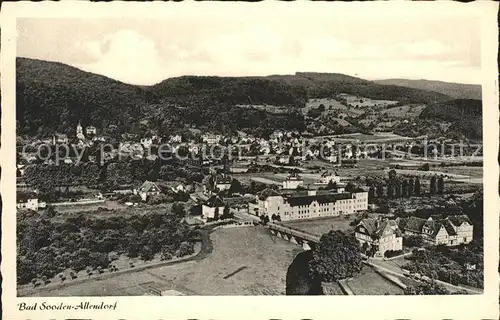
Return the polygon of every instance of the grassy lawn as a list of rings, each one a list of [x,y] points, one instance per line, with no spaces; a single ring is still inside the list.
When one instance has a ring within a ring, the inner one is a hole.
[[[176,290],[186,295],[285,295],[285,282],[287,269],[295,256],[301,249],[297,246],[281,239],[273,239],[265,228],[258,226],[254,227],[224,229],[220,229],[213,232],[210,237],[213,243],[213,250],[205,259],[191,261],[122,275],[103,280],[99,280],[41,293],[45,296],[99,296],[103,295],[118,296],[144,295],[149,292],[151,287],[161,290]]]
[[[377,273],[369,266],[364,266],[360,275],[351,280],[346,281],[347,286],[353,291],[355,295],[382,295],[388,293],[392,295],[400,294],[404,293],[402,289],[383,277]]]
[[[282,222],[282,224],[288,227],[292,228],[320,236],[325,233],[329,232],[331,230],[340,230],[344,231],[349,228],[349,224],[354,218],[354,214],[353,216],[343,217],[331,217],[318,219],[299,221],[294,221]]]

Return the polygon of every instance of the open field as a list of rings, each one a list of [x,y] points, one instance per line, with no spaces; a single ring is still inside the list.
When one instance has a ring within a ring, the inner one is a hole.
[[[371,267],[365,265],[362,270],[360,275],[356,276],[354,279],[348,280],[344,283],[354,292],[355,295],[382,295],[387,293],[392,295],[403,294],[403,289],[396,285],[379,274]]]
[[[166,290],[176,290],[186,295],[283,295],[285,291],[285,281],[287,268],[297,253],[301,250],[298,246],[280,239],[273,239],[264,227],[256,227],[220,229],[213,232],[210,237],[213,243],[213,252],[205,254],[205,257],[186,262],[122,275],[108,279],[89,282],[43,293],[43,296],[95,296],[108,295],[112,296],[127,295],[143,295],[149,293],[151,287],[161,291]]]
[[[100,208],[105,208],[110,210],[119,209],[123,209],[128,208],[123,204],[121,204],[115,201],[110,200],[106,200],[106,201],[101,203],[87,204],[79,204],[63,206],[58,206],[55,208],[57,212],[64,213],[71,213],[86,212],[98,210]]]
[[[330,217],[317,219],[282,222],[280,223],[288,227],[309,233],[320,236],[325,233],[329,232],[331,230],[341,230],[346,231],[349,227],[349,223],[354,219],[354,215],[350,216],[342,217]]]

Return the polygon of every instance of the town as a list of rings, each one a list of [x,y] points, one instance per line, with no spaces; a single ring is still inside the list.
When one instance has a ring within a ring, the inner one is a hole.
[[[118,136],[103,135],[99,127],[79,120],[66,134],[56,133],[43,138],[17,137],[18,295],[64,295],[66,291],[76,295],[96,295],[111,283],[104,276],[109,274],[126,284],[106,295],[173,295],[210,294],[213,286],[219,288],[215,294],[286,294],[304,294],[308,289],[293,288],[293,280],[285,279],[288,265],[297,253],[317,250],[327,234],[356,240],[356,253],[362,261],[356,273],[334,281],[324,281],[321,285],[323,294],[479,294],[483,287],[482,151],[457,139],[401,136],[388,131],[331,135],[309,134],[297,131],[277,130],[268,135],[255,135],[239,131],[231,135],[187,129],[171,135],[125,133]],[[254,260],[261,272],[254,287],[223,280],[239,278]],[[189,273],[211,273],[208,279],[188,278]],[[347,103],[346,96],[339,96],[339,103]]]

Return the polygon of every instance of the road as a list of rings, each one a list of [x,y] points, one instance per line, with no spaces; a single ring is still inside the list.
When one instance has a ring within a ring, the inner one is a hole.
[[[448,290],[452,292],[455,291],[464,290],[466,291],[470,294],[483,294],[483,291],[476,290],[460,286],[456,286],[449,283],[438,280],[435,279],[434,281],[439,284],[443,286]],[[374,267],[390,274],[402,277],[406,277],[405,276],[402,272],[398,272],[394,271],[396,269],[389,269],[383,266],[376,260],[371,259],[371,260],[367,261]]]

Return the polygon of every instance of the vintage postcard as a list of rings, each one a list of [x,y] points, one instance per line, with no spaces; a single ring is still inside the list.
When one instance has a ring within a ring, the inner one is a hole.
[[[211,2],[158,3],[8,3],[2,7],[1,28],[2,139],[1,144],[2,244],[3,311],[6,319],[367,319],[499,319],[499,191],[498,147],[499,143],[497,3],[485,2],[468,3],[324,3],[302,2],[223,3]]]

